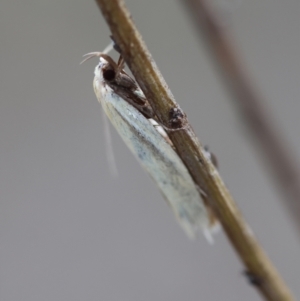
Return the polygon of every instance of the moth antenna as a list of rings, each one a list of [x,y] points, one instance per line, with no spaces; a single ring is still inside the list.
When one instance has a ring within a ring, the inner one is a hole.
[[[106,155],[108,163],[110,173],[113,177],[117,177],[118,175],[118,171],[114,154],[112,143],[110,128],[106,114],[105,115],[104,110],[100,110],[102,111],[102,116],[104,132],[105,140],[105,147]]]
[[[94,57],[99,57],[103,54],[100,52],[89,52],[91,53],[84,54],[83,57],[86,57],[79,63],[82,64],[88,60]]]
[[[114,50],[114,42],[111,42],[103,51],[102,53],[104,54],[108,54],[113,48]]]
[[[88,60],[94,57],[100,57],[104,55],[104,57],[113,49],[114,45],[114,43],[112,42],[101,52],[91,52],[83,55],[83,57],[85,57],[83,61],[80,62],[80,64],[82,64]]]
[[[111,64],[111,66],[115,69],[113,70],[118,70],[118,66],[110,56],[102,52],[91,52],[86,54],[82,56],[85,57],[87,57],[79,64],[81,64],[94,57],[101,57]]]

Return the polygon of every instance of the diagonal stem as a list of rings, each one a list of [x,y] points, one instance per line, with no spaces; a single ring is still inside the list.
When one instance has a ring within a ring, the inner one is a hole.
[[[256,281],[252,281],[266,300],[279,301],[292,301],[293,298],[286,285],[258,243],[235,204],[230,194],[212,163],[206,157],[204,151],[187,120],[184,118],[184,126],[181,130],[173,131],[169,133],[170,138],[175,146],[178,154],[187,167],[197,185],[206,193],[209,204],[219,219],[230,241],[246,267],[249,275]],[[121,0],[96,0],[109,26],[113,36],[121,51],[122,55],[161,122],[167,127],[169,127],[170,112],[179,107],[167,86],[135,26],[133,23],[129,13]]]

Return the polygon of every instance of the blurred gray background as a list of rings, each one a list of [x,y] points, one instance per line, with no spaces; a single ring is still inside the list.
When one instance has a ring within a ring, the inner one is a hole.
[[[119,173],[117,178],[110,176],[105,150],[105,141],[101,110],[92,88],[93,72],[97,59],[79,66],[83,53],[103,50],[110,41],[108,29],[94,1],[36,1],[14,1],[2,0],[0,14],[0,105],[0,131],[1,151],[0,180],[1,198],[0,233],[0,301],[29,300],[111,301],[156,300],[262,300],[242,275],[243,267],[223,233],[218,234],[212,248],[201,235],[195,242],[190,242],[178,225],[154,184],[140,167],[114,130],[112,130],[113,145]],[[300,297],[300,239],[275,185],[267,172],[255,145],[242,123],[219,78],[218,73],[185,10],[178,1],[156,0],[126,0],[132,16],[176,99],[187,114],[201,142],[208,145],[219,158],[220,172],[244,215],[268,254],[296,296]],[[300,5],[298,0],[276,1],[219,0],[214,2],[215,9],[221,14],[225,29],[231,32],[243,61],[287,141],[299,164],[300,152],[299,128],[300,96]]]

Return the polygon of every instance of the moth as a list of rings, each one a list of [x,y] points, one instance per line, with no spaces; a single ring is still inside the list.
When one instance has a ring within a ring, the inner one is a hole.
[[[213,241],[212,233],[218,228],[216,220],[211,211],[204,203],[194,182],[186,167],[181,160],[168,136],[166,129],[160,125],[151,106],[140,88],[134,79],[127,74],[124,69],[124,61],[121,55],[117,63],[107,54],[99,52],[93,52],[85,55],[86,59],[84,61],[93,57],[99,57],[99,62],[95,68],[93,85],[95,94],[105,113],[123,140],[142,166],[154,181],[160,190],[164,198],[172,210],[180,224],[190,238],[194,238],[199,230],[203,232],[204,235],[211,244]]]

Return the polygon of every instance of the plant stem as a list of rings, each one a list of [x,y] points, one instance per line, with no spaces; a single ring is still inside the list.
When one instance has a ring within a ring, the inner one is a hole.
[[[236,251],[245,265],[249,275],[255,279],[255,286],[267,300],[280,301],[292,301],[293,298],[287,287],[259,245],[249,227],[244,220],[213,164],[206,158],[204,151],[187,120],[184,115],[183,122],[183,129],[169,132],[170,138],[176,148],[178,154],[187,167],[195,182],[207,195],[207,200],[210,206],[220,220],[224,230]],[[179,108],[173,96],[166,83],[162,77],[147,48],[131,19],[130,15],[121,0],[96,0],[110,28],[114,39],[121,51],[122,55],[161,122],[167,127],[170,127],[170,112],[175,108]]]

